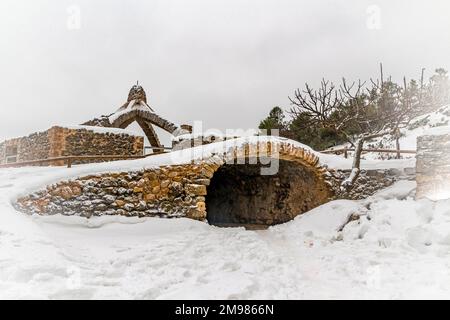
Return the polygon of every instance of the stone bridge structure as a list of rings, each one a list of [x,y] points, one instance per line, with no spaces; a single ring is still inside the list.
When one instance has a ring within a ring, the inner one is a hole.
[[[224,226],[241,224],[272,225],[286,222],[298,215],[331,200],[340,198],[357,199],[364,198],[400,179],[414,179],[414,173],[401,170],[386,170],[362,171],[353,189],[348,192],[340,190],[340,183],[349,175],[348,171],[329,168],[320,161],[320,154],[289,140],[269,140],[260,142],[248,142],[235,145],[222,152],[211,152],[208,148],[208,156],[193,158],[182,163],[163,165],[136,171],[95,174],[57,183],[17,200],[16,205],[19,210],[32,214],[50,215],[54,214],[90,216],[112,215],[135,216],[141,217],[154,216],[170,218],[177,217],[185,217],[205,221],[215,225]],[[267,169],[267,160],[277,161],[278,169],[274,174],[262,175],[261,170]]]

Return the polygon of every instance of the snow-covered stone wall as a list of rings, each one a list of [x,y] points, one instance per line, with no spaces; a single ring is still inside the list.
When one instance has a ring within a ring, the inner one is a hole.
[[[158,168],[132,172],[126,172],[87,176],[71,181],[63,182],[50,186],[46,190],[40,191],[18,200],[19,209],[28,213],[49,214],[80,215],[85,217],[107,215],[142,216],[187,217],[195,219],[205,219],[205,203],[206,187],[215,168],[208,165],[201,166],[193,164],[179,166],[165,166]]]
[[[68,128],[64,127],[56,126],[46,131],[32,134],[28,136],[9,140],[0,143],[0,163],[13,162],[19,162],[71,155],[142,155],[144,141],[143,137],[134,135],[120,129],[110,129],[115,131],[100,131],[96,128],[84,127],[81,126]],[[63,165],[64,163],[60,161],[56,161],[53,165]]]
[[[360,174],[353,188],[349,190],[341,190],[340,187],[341,183],[350,175],[351,170],[330,170],[329,173],[334,178],[329,180],[333,182],[333,190],[335,190],[335,199],[361,200],[373,195],[378,191],[390,186],[396,182],[402,180],[407,180],[414,181],[416,176],[414,168],[410,168],[404,168],[361,170]]]
[[[237,215],[229,219],[219,218],[219,222],[223,220],[234,222],[261,224],[275,224],[287,221],[304,212],[333,199],[362,199],[402,179],[414,179],[414,170],[405,169],[373,170],[363,170],[354,188],[349,192],[340,190],[340,184],[349,174],[349,170],[334,170],[320,164],[318,155],[311,151],[280,142],[278,157],[283,162],[278,173],[272,176],[260,177],[253,162],[230,163],[229,158],[248,160],[254,156],[253,149],[247,145],[239,146],[223,155],[216,154],[208,158],[183,164],[168,165],[127,172],[112,172],[86,176],[48,186],[42,190],[18,199],[17,204],[19,210],[25,213],[79,215],[87,217],[104,215],[186,217],[201,220],[209,220],[208,210],[212,208],[215,213],[221,214],[221,210]],[[228,191],[223,185],[236,185]],[[274,145],[267,144],[268,149],[273,149]]]

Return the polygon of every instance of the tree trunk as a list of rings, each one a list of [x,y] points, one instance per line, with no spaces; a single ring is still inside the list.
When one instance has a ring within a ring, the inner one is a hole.
[[[360,173],[360,168],[361,156],[363,148],[364,143],[366,138],[362,137],[356,142],[356,146],[353,159],[352,169],[349,177],[343,181],[341,185],[341,189],[348,190],[352,188]]]

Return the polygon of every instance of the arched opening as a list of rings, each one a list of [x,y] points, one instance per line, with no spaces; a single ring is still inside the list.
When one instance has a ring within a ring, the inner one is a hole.
[[[206,199],[207,220],[210,224],[220,226],[244,226],[248,228],[264,228],[268,226],[286,222],[303,213],[328,201],[330,196],[329,188],[325,183],[316,173],[313,168],[305,166],[294,161],[280,160],[278,173],[274,175],[261,175],[261,164],[225,164],[216,171],[208,187]]]

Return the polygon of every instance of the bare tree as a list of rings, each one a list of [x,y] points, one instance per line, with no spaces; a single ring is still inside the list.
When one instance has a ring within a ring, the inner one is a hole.
[[[309,125],[313,125],[329,129],[342,136],[355,148],[351,174],[342,184],[342,188],[349,189],[353,186],[360,173],[361,156],[365,142],[369,140],[389,134],[399,134],[400,127],[405,124],[411,107],[407,96],[407,90],[392,86],[392,81],[386,82],[383,79],[382,65],[380,65],[380,80],[371,81],[371,86],[367,88],[364,82],[359,81],[349,84],[344,77],[339,87],[328,81],[322,80],[319,89],[313,90],[307,83],[304,90],[297,89],[293,98],[289,97],[292,105],[290,113],[294,118],[300,114],[308,116]],[[392,103],[388,98],[393,94],[397,94]],[[403,97],[404,101],[400,104],[398,97]]]
[[[341,103],[341,98],[338,91],[333,83],[322,79],[320,88],[318,90],[314,90],[305,82],[305,90],[296,89],[294,93],[294,98],[289,97],[290,103],[298,108],[291,108],[291,114],[298,116],[300,112],[305,113],[310,119],[312,123],[320,123],[325,126],[329,124],[328,118],[336,111],[336,109]]]

